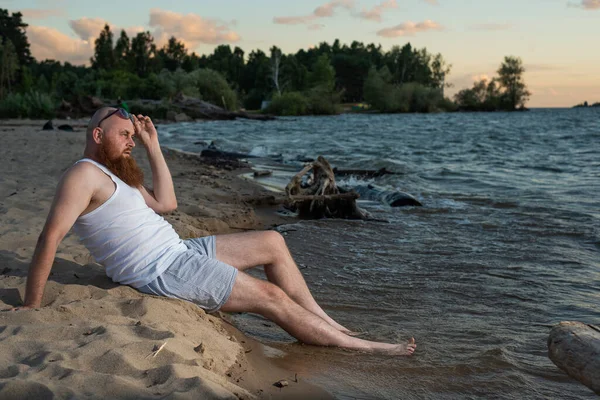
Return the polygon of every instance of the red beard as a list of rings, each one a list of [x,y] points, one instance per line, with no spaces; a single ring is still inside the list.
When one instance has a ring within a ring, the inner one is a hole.
[[[102,144],[98,153],[98,161],[105,166],[120,179],[128,185],[132,187],[138,188],[143,185],[144,179],[143,171],[139,167],[133,157],[123,157],[122,155],[115,158],[110,156],[109,151],[109,145]]]

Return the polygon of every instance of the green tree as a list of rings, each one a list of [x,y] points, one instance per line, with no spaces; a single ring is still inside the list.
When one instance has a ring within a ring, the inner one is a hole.
[[[336,79],[335,70],[331,64],[329,55],[324,52],[317,60],[309,74],[308,80],[311,87],[308,91],[307,94],[311,114],[335,114],[339,112],[339,105],[341,98],[341,93],[335,90]]]
[[[228,82],[236,86],[238,85],[239,76],[243,67],[244,60],[243,51],[236,47],[234,52],[229,45],[218,45],[213,52],[206,60],[204,66],[202,61],[200,61],[200,68],[207,68],[218,72],[227,79]]]
[[[321,86],[329,90],[333,90],[335,86],[335,69],[332,67],[329,56],[326,54],[322,54],[317,60],[314,64],[309,74],[309,85],[312,87]]]
[[[164,67],[170,71],[174,71],[181,67],[184,61],[187,54],[187,51],[183,42],[179,41],[172,35],[167,44],[163,48],[159,50],[159,57],[161,57]]]
[[[244,106],[248,109],[259,109],[263,100],[269,98],[272,91],[272,87],[270,79],[271,74],[270,59],[262,50],[255,50],[250,53],[239,82],[240,91],[246,94],[244,100]]]
[[[182,65],[182,69],[186,71],[187,72],[191,72],[199,68],[199,59],[198,55],[194,52],[190,53],[192,54],[186,54],[183,61]]]
[[[0,8],[0,41],[4,44],[8,41],[12,42],[18,61],[18,65],[27,65],[33,62],[33,59],[30,52],[30,46],[26,34],[26,29],[28,25],[22,21],[22,14],[19,12],[15,12],[9,15],[8,10]]]
[[[5,43],[0,42],[0,99],[4,98],[6,94],[11,92],[11,86],[16,76],[19,66],[19,60],[14,45],[10,39],[6,39]]]
[[[530,95],[523,78],[525,70],[521,59],[513,56],[507,56],[504,60],[497,72],[498,74],[498,82],[503,90],[507,100],[508,106],[510,110],[515,110],[520,107],[524,107]]]
[[[115,68],[123,70],[129,70],[129,67],[131,55],[131,45],[130,40],[127,33],[122,29],[120,35],[116,42],[114,50]]]
[[[152,72],[156,62],[156,46],[150,32],[147,31],[138,33],[131,41],[131,59],[132,71],[142,77],[147,77]]]
[[[447,64],[442,55],[439,53],[433,57],[431,64],[432,82],[432,86],[441,90],[442,96],[445,88],[452,85],[446,82],[446,78],[449,74],[453,65]]]
[[[95,41],[95,47],[94,56],[90,59],[93,69],[100,69],[109,70],[114,68],[115,64],[115,55],[113,49],[113,35],[108,24],[106,24],[98,37]]]

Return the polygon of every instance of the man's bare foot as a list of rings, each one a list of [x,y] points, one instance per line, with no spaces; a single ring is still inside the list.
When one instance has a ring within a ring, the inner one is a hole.
[[[392,348],[387,351],[384,351],[385,354],[395,355],[402,356],[411,356],[415,351],[417,346],[413,337],[407,343],[397,344]]]

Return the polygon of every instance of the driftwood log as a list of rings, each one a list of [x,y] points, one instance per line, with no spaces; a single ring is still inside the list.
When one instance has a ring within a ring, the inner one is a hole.
[[[561,369],[573,378],[579,381],[600,395],[600,328],[595,326],[578,322],[562,322],[551,329],[548,341],[549,358]]]
[[[369,214],[357,206],[356,200],[360,196],[355,192],[344,192],[337,187],[333,170],[324,157],[319,156],[316,161],[308,164],[304,169],[294,176],[286,187],[287,200],[285,205],[291,209],[297,211],[300,218],[315,219],[326,217],[333,218],[360,219],[370,219]]]
[[[237,118],[241,118],[265,121],[274,119],[274,117],[260,114],[251,114],[244,112],[232,112],[199,99],[186,96],[180,93],[172,99],[172,105],[192,118],[197,119],[222,120],[232,120]]]

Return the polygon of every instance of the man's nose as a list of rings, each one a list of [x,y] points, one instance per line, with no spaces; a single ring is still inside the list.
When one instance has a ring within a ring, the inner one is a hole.
[[[133,137],[130,137],[128,141],[128,146],[133,148],[134,146],[135,148],[135,140],[134,142]]]

